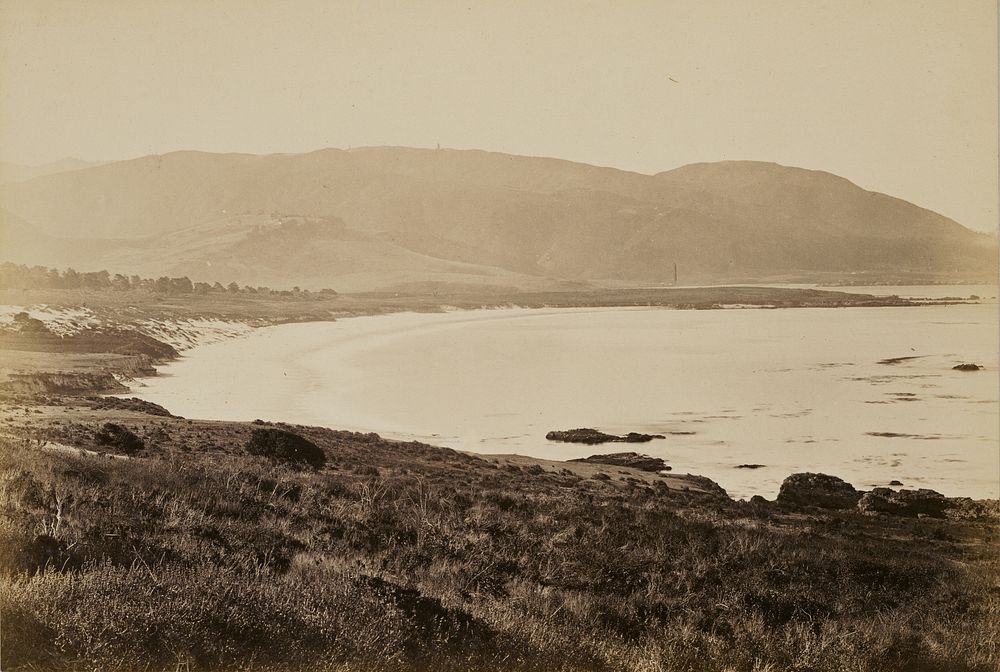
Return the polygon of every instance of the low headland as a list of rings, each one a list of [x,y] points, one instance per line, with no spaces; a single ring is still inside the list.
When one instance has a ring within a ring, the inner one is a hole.
[[[747,670],[995,670],[1000,662],[1000,507],[997,502],[943,497],[934,492],[881,488],[862,493],[831,474],[790,474],[776,500],[735,501],[708,478],[676,473],[639,453],[610,453],[562,463],[514,455],[480,455],[360,433],[263,421],[233,422],[181,418],[150,402],[113,396],[193,344],[270,324],[396,311],[509,306],[655,305],[682,308],[913,305],[904,299],[808,290],[723,288],[600,290],[537,294],[397,293],[369,295],[221,292],[175,296],[149,291],[22,289],[0,291],[0,304],[19,307],[0,334],[0,667],[5,670]]]

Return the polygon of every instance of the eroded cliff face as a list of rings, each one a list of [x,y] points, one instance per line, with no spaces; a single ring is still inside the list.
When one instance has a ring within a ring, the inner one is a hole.
[[[0,395],[52,395],[117,394],[129,391],[124,382],[140,377],[156,375],[155,364],[171,360],[179,355],[174,347],[136,330],[104,325],[90,326],[74,332],[58,333],[43,321],[32,317],[25,311],[15,315],[13,321],[0,329],[0,351],[8,355],[0,363]]]
[[[161,361],[145,354],[131,355],[122,355],[114,353],[91,355],[82,363],[60,358],[58,354],[53,354],[53,360],[42,367],[33,362],[13,362],[9,368],[0,367],[0,396],[77,395],[100,394],[120,394],[128,391],[127,383],[138,378],[156,375],[155,364]]]
[[[60,394],[74,395],[99,393],[104,394],[115,394],[127,392],[128,388],[109,372],[35,372],[31,373],[10,373],[7,380],[0,383],[0,393],[19,395],[33,395]]]

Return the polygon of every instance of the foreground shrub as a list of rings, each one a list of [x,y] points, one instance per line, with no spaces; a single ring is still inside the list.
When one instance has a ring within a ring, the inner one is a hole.
[[[105,423],[98,432],[95,433],[95,442],[99,445],[108,447],[125,454],[133,454],[145,448],[143,440],[131,431],[124,427],[113,423]]]
[[[274,428],[254,428],[246,445],[246,449],[249,454],[268,458],[273,461],[294,465],[308,465],[317,469],[322,468],[326,462],[325,454],[320,448],[310,441],[292,432]]]

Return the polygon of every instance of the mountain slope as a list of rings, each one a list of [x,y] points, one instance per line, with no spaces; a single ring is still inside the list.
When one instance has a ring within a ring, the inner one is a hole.
[[[75,170],[100,165],[104,162],[88,162],[73,158],[66,158],[55,162],[34,166],[30,166],[0,161],[0,182],[19,182],[50,174]]]
[[[521,284],[536,279],[639,283],[672,281],[675,261],[685,282],[836,273],[991,273],[996,267],[996,238],[967,230],[954,221],[901,200],[868,191],[829,173],[755,162],[696,164],[652,176],[558,160],[475,151],[369,148],[349,151],[330,149],[299,155],[252,155],[181,152],[107,164],[0,186],[0,205],[48,236],[115,239],[83,262],[118,261],[137,273],[150,268],[178,270],[207,279],[222,268],[240,282],[313,285],[349,278],[359,287],[461,275]],[[265,245],[259,236],[294,221],[314,227],[315,236],[277,236]]]

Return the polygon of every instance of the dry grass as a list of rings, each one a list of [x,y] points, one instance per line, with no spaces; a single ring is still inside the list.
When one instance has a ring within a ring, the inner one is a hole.
[[[632,479],[609,467],[606,482],[546,465],[532,468],[416,444],[397,444],[369,435],[287,426],[324,450],[328,462],[319,470],[282,466],[245,453],[254,424],[197,422],[138,413],[99,411],[82,406],[46,416],[17,415],[0,446],[0,606],[3,618],[3,669],[110,670],[240,669],[629,670],[995,670],[1000,662],[1000,597],[995,517],[978,520],[910,520],[754,506],[658,486],[654,477]],[[93,433],[110,417],[145,439],[146,447],[130,460],[40,448],[39,438],[93,450]]]

